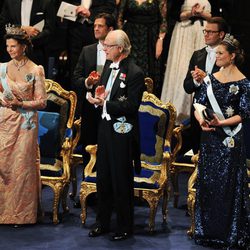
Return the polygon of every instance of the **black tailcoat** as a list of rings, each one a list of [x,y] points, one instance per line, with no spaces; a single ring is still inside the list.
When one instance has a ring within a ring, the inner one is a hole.
[[[101,119],[98,134],[97,172],[98,215],[97,219],[103,228],[108,229],[113,205],[115,206],[117,217],[117,230],[123,232],[132,232],[133,228],[133,159],[135,165],[136,171],[140,171],[140,155],[138,111],[144,89],[145,88],[143,71],[131,61],[127,58],[120,62],[120,68],[111,90],[110,99],[106,103],[107,112],[111,116],[111,120]],[[115,131],[113,127],[119,117],[125,117],[127,123],[130,123],[133,127],[130,132],[122,134]],[[101,79],[101,84],[106,85],[108,81],[111,71],[109,67],[111,62],[106,62]]]

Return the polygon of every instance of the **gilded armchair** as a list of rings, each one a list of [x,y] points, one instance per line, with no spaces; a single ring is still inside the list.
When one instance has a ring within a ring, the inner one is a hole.
[[[72,91],[66,91],[57,83],[51,80],[46,79],[47,105],[46,109],[38,112],[39,118],[39,131],[38,135],[41,157],[40,161],[41,177],[42,184],[51,187],[54,193],[53,210],[53,223],[56,224],[59,222],[58,215],[59,205],[61,200],[64,213],[69,210],[66,203],[67,196],[70,179],[70,163],[73,146],[73,137],[72,128],[73,124],[77,98],[75,93]]]
[[[166,221],[167,212],[169,167],[171,160],[171,152],[169,151],[171,147],[171,140],[176,114],[175,109],[171,103],[164,104],[155,96],[145,91],[141,103],[139,110],[139,116],[141,139],[141,158],[142,170],[140,175],[134,173],[134,195],[143,199],[146,200],[150,207],[149,222],[149,230],[151,233],[154,229],[155,223],[155,216],[158,204],[160,199],[163,198],[163,204],[162,209],[163,221]],[[80,199],[82,209],[81,216],[82,223],[85,224],[87,214],[86,201],[87,197],[92,193],[96,192],[96,172],[92,171],[96,160],[97,145],[90,145],[85,148],[90,154],[91,158],[84,171],[85,179],[81,182]],[[168,150],[164,152],[164,144],[168,146]]]

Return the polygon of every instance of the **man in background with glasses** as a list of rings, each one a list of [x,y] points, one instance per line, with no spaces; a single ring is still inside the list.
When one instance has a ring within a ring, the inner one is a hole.
[[[225,35],[228,31],[228,26],[225,20],[221,17],[213,17],[208,20],[204,30],[203,30],[205,42],[207,46],[201,49],[194,52],[191,58],[188,71],[186,77],[184,81],[184,87],[185,91],[189,94],[194,94],[194,101],[197,96],[201,85],[205,76],[209,73],[214,73],[218,71],[219,67],[215,65],[216,55],[216,48],[223,39]],[[199,124],[194,116],[194,109],[192,104],[191,109],[191,125],[190,130],[186,131],[183,138],[184,142],[182,149],[184,153],[191,149],[192,149],[194,153],[197,153],[199,149],[200,139],[200,132],[201,130]],[[187,143],[186,145],[185,140]]]

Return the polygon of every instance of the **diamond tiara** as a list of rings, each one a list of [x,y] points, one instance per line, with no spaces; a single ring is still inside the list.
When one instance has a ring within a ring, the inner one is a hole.
[[[237,39],[234,38],[234,36],[228,33],[227,33],[224,38],[223,41],[234,47],[237,47],[237,43],[238,43]]]
[[[5,25],[6,34],[15,35],[26,35],[26,32],[22,29],[21,28],[21,27],[9,24]]]

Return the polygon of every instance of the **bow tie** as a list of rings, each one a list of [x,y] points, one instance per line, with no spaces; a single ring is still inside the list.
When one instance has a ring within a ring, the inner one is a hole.
[[[117,63],[113,63],[115,62],[111,63],[109,67],[112,69],[117,70],[119,69],[119,62]]]
[[[209,54],[212,53],[216,53],[216,48],[206,47],[207,54],[208,52]]]

